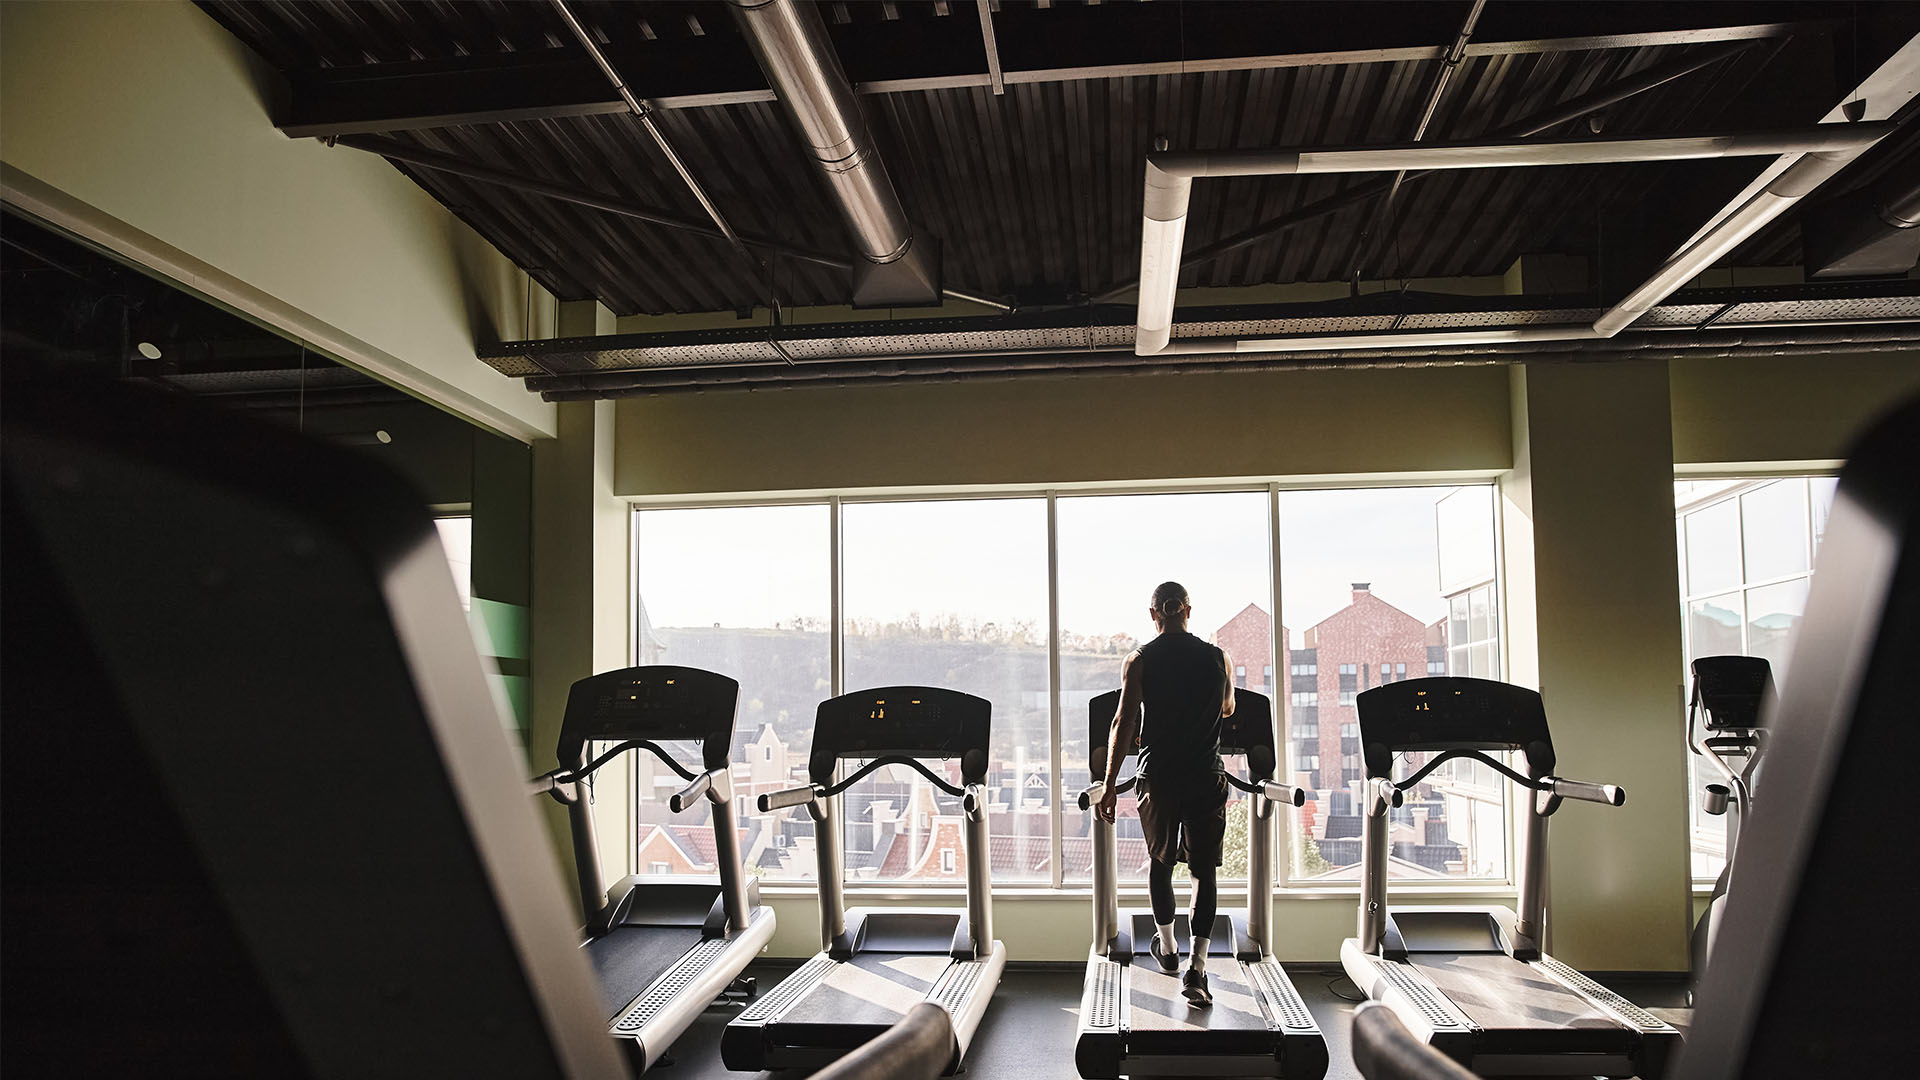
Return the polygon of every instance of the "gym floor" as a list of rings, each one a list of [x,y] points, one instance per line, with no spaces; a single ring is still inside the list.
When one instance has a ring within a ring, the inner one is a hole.
[[[1078,1080],[1072,1052],[1084,972],[1083,965],[1009,965],[976,1036],[961,1075],[968,1080]],[[1330,1060],[1326,1080],[1358,1080],[1349,1049],[1349,1020],[1354,1003],[1339,996],[1356,994],[1337,965],[1289,964],[1286,969],[1328,1039]],[[744,1080],[747,1074],[729,1072],[719,1059],[720,1033],[739,1006],[718,1005],[707,1010],[673,1047],[673,1065],[657,1067],[652,1074],[667,1080]],[[1684,1008],[1685,984],[1672,978],[1602,976],[1604,984],[1684,1030],[1689,1011]],[[759,961],[747,969],[764,993],[798,965],[794,960]],[[761,1080],[783,1079],[800,1074],[760,1074]]]

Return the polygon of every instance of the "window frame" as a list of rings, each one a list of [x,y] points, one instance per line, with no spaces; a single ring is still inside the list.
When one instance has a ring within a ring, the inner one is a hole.
[[[1268,496],[1270,637],[1266,659],[1278,741],[1289,769],[1293,768],[1296,746],[1291,727],[1293,707],[1277,683],[1281,657],[1288,659],[1290,686],[1292,657],[1281,631],[1283,553],[1280,506],[1282,492],[1487,486],[1492,489],[1495,582],[1503,582],[1506,574],[1500,472],[1465,471],[1435,475],[1294,478],[1259,481],[999,485],[958,488],[899,488],[814,491],[777,495],[669,495],[624,497],[629,515],[629,592],[637,588],[641,555],[638,540],[639,513],[646,510],[713,509],[826,504],[829,522],[830,597],[829,630],[831,696],[847,692],[844,680],[843,510],[848,504],[1000,500],[1026,497],[1046,500],[1050,758],[1051,882],[1010,883],[1004,890],[1056,895],[1086,891],[1087,885],[1064,883],[1064,800],[1079,789],[1064,782],[1060,754],[1064,718],[1061,698],[1057,502],[1062,497],[1264,493]],[[1359,884],[1296,880],[1291,876],[1297,822],[1289,810],[1277,827],[1273,889],[1283,894],[1357,896]],[[1515,826],[1509,819],[1504,835],[1506,877],[1400,883],[1400,891],[1451,895],[1504,894],[1514,886]],[[895,898],[948,893],[964,888],[959,884],[866,881],[842,873],[842,888],[852,895]],[[1507,668],[1506,589],[1496,587],[1492,621],[1498,628],[1497,653],[1504,672]],[[639,641],[638,604],[629,602],[627,654],[636,664]],[[818,883],[798,879],[765,882],[765,889],[813,894]],[[1222,883],[1223,895],[1244,895],[1245,882]]]
[[[1814,506],[1813,481],[1837,479],[1838,467],[1733,473],[1719,471],[1696,473],[1675,471],[1674,483],[1724,482],[1727,487],[1675,505],[1675,534],[1683,693],[1691,693],[1689,662],[1693,647],[1689,609],[1694,602],[1733,593],[1740,604],[1739,632],[1742,655],[1752,655],[1747,596],[1753,590],[1796,581],[1812,581],[1820,538]],[[1747,580],[1746,521],[1742,499],[1748,494],[1780,480],[1799,481],[1803,486],[1803,507],[1806,513],[1807,567],[1801,571],[1751,581]],[[1736,583],[1724,588],[1698,593],[1691,591],[1686,516],[1732,503],[1737,555],[1740,565]],[[1687,825],[1689,876],[1694,891],[1711,890],[1719,875],[1694,876],[1692,870],[1702,831],[1724,834],[1723,819],[1716,818],[1704,829],[1696,820],[1702,777],[1697,756],[1688,750]],[[1680,720],[1684,727],[1687,715],[1683,707]],[[1727,853],[1718,855],[1724,868]]]

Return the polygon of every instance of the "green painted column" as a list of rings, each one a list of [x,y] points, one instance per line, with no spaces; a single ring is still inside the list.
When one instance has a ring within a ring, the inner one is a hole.
[[[1568,801],[1552,819],[1549,918],[1552,951],[1567,963],[1586,970],[1685,970],[1690,912],[1686,751],[1682,729],[1681,644],[1673,505],[1673,442],[1667,366],[1662,362],[1543,364],[1512,370],[1515,468],[1503,485],[1512,679],[1541,689],[1561,773],[1571,778],[1621,784],[1629,795],[1623,808]]]

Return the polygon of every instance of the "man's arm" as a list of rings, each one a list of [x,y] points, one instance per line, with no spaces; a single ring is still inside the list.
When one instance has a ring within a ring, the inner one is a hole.
[[[1233,667],[1231,656],[1224,649],[1220,649],[1224,689],[1221,714],[1223,718],[1232,716],[1236,708],[1236,704],[1232,673]]]
[[[1110,793],[1116,783],[1121,763],[1134,747],[1138,732],[1138,723],[1142,698],[1141,671],[1136,663],[1137,653],[1128,655],[1123,664],[1121,698],[1111,725],[1105,773],[1105,785]]]

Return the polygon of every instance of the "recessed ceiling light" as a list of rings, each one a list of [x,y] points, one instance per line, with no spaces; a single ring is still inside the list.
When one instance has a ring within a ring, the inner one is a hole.
[[[161,358],[162,350],[151,342],[143,341],[137,344],[136,348],[140,355],[150,360],[156,360]]]

